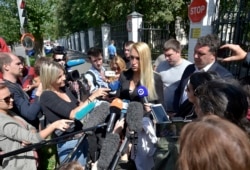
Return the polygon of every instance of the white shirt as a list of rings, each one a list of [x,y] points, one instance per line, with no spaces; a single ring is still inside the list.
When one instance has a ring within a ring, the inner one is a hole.
[[[194,73],[197,72],[207,72],[215,62],[215,61],[207,65],[203,68],[199,70],[195,65],[195,69]],[[189,79],[187,83],[185,86],[182,97],[181,102],[181,104],[186,100],[188,99],[186,90],[187,86],[188,83],[189,85]]]

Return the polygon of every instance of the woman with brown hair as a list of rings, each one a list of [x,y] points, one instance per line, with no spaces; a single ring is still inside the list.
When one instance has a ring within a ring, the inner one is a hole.
[[[110,66],[111,70],[115,72],[115,75],[114,80],[118,80],[122,71],[126,70],[126,65],[124,60],[119,56],[115,56],[110,62]]]
[[[209,115],[202,118],[201,121],[192,122],[184,126],[184,128],[182,129],[179,141],[180,147],[180,152],[178,164],[179,170],[244,170],[248,170],[250,166],[250,142],[247,134],[234,124],[215,115]]]

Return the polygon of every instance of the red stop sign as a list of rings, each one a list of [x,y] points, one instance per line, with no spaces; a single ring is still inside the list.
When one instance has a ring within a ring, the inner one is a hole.
[[[206,0],[193,0],[190,5],[188,9],[188,15],[189,17],[192,22],[199,22],[203,19],[206,14],[207,8],[207,4]]]

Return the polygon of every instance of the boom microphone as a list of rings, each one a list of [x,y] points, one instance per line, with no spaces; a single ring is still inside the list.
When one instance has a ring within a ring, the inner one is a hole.
[[[141,85],[141,87],[140,85],[137,89],[137,92],[140,98],[143,98],[143,102],[145,103],[149,103],[147,98],[148,94],[148,91],[146,87]]]
[[[106,119],[109,113],[109,108],[110,104],[108,102],[103,101],[100,105],[96,106],[93,110],[89,115],[89,117],[88,117],[83,125],[83,129],[86,129],[97,126],[105,122]]]
[[[83,59],[75,59],[67,61],[66,66],[69,67],[77,66],[85,63],[85,60]]]
[[[139,102],[130,102],[128,106],[126,117],[126,121],[128,125],[129,131],[132,132],[140,132],[142,129],[142,121],[144,112],[143,107],[143,105]]]
[[[143,106],[141,103],[137,102],[130,102],[128,105],[127,113],[126,116],[126,120],[128,127],[129,131],[126,135],[120,147],[113,160],[113,161],[112,165],[110,169],[113,170],[115,170],[117,164],[121,156],[128,144],[131,138],[133,139],[135,133],[137,133],[141,131],[143,127],[142,128],[143,112],[144,114]]]
[[[90,103],[86,106],[81,109],[75,114],[75,118],[73,119],[77,120],[81,120],[85,117],[86,117],[87,114],[92,111],[95,106],[95,104],[96,103],[92,102]],[[74,122],[72,122],[70,123],[69,124],[70,127],[65,131],[67,132],[71,132],[73,131],[75,126]],[[57,136],[61,136],[64,132],[64,131],[57,129],[56,131],[55,129],[55,133]]]
[[[110,107],[110,118],[107,126],[107,130],[106,130],[109,134],[112,130],[113,132],[114,125],[117,120],[118,115],[117,117],[118,114],[120,118],[121,110],[123,107],[123,103],[121,99],[117,98],[113,100]]]
[[[97,166],[99,170],[108,169],[109,166],[114,156],[118,149],[120,141],[120,138],[118,134],[114,133],[110,133],[106,135],[106,137],[103,142],[101,151],[100,152],[100,156],[97,162]]]

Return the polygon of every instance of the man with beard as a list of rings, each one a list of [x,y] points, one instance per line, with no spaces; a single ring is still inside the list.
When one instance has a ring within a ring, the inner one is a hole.
[[[18,78],[22,76],[22,72],[24,67],[23,64],[17,56],[11,53],[0,52],[0,70],[3,74],[3,78],[6,83],[7,86],[12,94],[13,94],[14,104],[12,111],[24,118],[25,120],[35,127],[38,128],[39,124],[38,114],[39,114],[41,110],[39,102],[39,98],[42,92],[42,88],[41,83],[39,86],[37,90],[35,95],[35,99],[33,103],[30,103],[29,98],[29,97],[23,90],[20,84],[18,83],[17,82]]]

